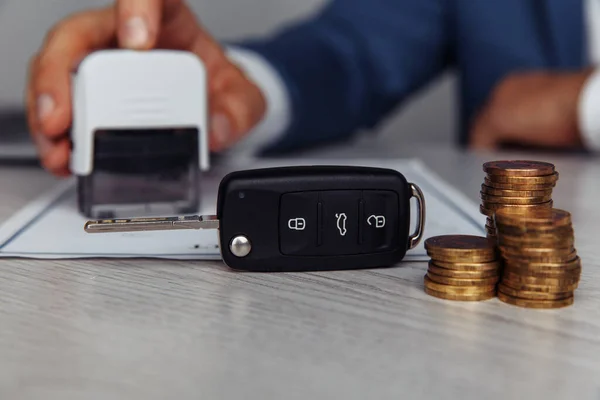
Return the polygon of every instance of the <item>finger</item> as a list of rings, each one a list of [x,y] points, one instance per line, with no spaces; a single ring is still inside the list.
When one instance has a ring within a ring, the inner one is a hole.
[[[54,174],[60,176],[65,176],[65,173],[68,173],[68,169],[70,150],[70,144],[68,138],[63,138],[56,140],[51,140],[42,135],[34,135],[34,140],[40,156],[40,162],[45,169]]]
[[[240,85],[228,88],[226,91],[216,94],[214,99],[211,103],[210,147],[212,151],[220,151],[225,150],[244,138],[246,134],[260,122],[264,115],[266,108],[265,100],[260,92],[256,87],[244,82]]]
[[[179,1],[171,1],[166,3],[164,7],[163,19],[160,33],[156,43],[156,48],[161,48],[181,50],[191,50],[199,32],[199,25],[196,17],[189,8]]]
[[[229,68],[226,67],[233,67],[220,44],[209,34],[200,28],[197,28],[196,36],[191,48],[189,50],[196,54],[203,62],[211,81],[214,76]]]
[[[80,14],[58,25],[47,38],[38,56],[34,58],[31,64],[27,98],[28,118],[32,132],[41,133],[51,138],[56,138],[65,134],[71,123],[71,74],[79,61],[88,54],[96,49],[107,47],[112,43],[115,31],[114,14],[109,8]]]
[[[69,140],[65,138],[57,142],[54,146],[53,151],[46,156],[42,161],[45,168],[52,173],[56,175],[63,175],[63,171],[69,170],[70,149],[70,145]]]
[[[118,41],[120,47],[139,50],[144,50],[152,48],[155,44],[159,35],[163,12],[163,0],[117,0],[116,4],[118,27]]]
[[[70,104],[70,82],[66,82],[57,75],[56,77],[51,76],[49,70],[55,70],[58,66],[54,63],[53,68],[41,67],[38,60],[33,67],[32,75],[30,79],[27,102],[28,117],[30,129],[33,134],[47,136],[48,140],[57,138],[65,135],[70,124],[71,119]]]
[[[165,18],[160,37],[157,43],[157,47],[190,51],[198,56],[202,61],[206,69],[208,74],[211,78],[224,67],[230,64],[221,45],[199,24],[195,15],[188,7],[182,5],[178,6],[167,7],[164,17]]]

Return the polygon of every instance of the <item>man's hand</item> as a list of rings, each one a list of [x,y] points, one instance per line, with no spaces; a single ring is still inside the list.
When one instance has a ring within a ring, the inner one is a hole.
[[[470,146],[475,149],[494,149],[506,143],[533,146],[572,149],[581,148],[583,145],[577,122],[578,103],[581,90],[591,71],[586,70],[578,73],[548,73],[540,72],[515,74],[504,79],[495,89],[472,127]]]
[[[185,50],[195,53],[204,63],[207,70],[210,119],[210,146],[212,151],[219,151],[230,146],[239,140],[263,118],[266,106],[265,100],[258,87],[248,80],[241,70],[229,61],[220,45],[200,26],[193,13],[182,0],[117,0],[114,6],[78,13],[58,23],[47,36],[38,54],[31,60],[27,92],[28,122],[44,167],[56,175],[63,176],[69,175],[68,163],[70,154],[70,144],[68,130],[72,122],[70,74],[87,55],[93,51],[115,47],[142,50],[155,48]]]

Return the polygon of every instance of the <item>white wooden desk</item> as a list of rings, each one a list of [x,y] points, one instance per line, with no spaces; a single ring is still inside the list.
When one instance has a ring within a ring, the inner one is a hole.
[[[424,263],[405,263],[398,268],[370,271],[280,274],[235,273],[218,262],[197,263],[153,260],[104,260],[68,261],[0,260],[0,399],[112,399],[363,399],[600,399],[600,163],[594,160],[535,156],[556,163],[561,176],[554,195],[555,205],[573,212],[577,247],[583,262],[582,281],[573,307],[546,311],[516,308],[493,300],[478,304],[442,301],[423,294]],[[336,158],[418,156],[426,160],[435,171],[476,201],[483,178],[482,162],[507,155],[470,155],[447,150],[403,151],[364,147],[340,151],[330,150],[310,155]],[[0,168],[0,221],[5,219],[55,181],[40,169]]]

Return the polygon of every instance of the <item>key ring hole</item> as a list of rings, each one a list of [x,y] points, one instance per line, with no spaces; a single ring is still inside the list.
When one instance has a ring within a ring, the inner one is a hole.
[[[411,197],[409,206],[411,211],[410,214],[409,233],[415,232],[417,228],[417,220],[418,216],[416,211],[418,206],[418,201],[415,197]]]
[[[412,220],[414,216],[415,221],[414,224],[415,228],[409,238],[409,249],[414,249],[422,241],[426,220],[425,199],[421,189],[416,185],[410,182],[411,196],[410,200],[411,208],[411,225],[413,225]],[[412,204],[412,200],[416,201],[416,205],[413,209]]]

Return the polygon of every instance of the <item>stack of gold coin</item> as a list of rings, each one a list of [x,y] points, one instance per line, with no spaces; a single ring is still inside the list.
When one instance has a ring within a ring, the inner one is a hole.
[[[518,210],[512,209],[502,209],[495,212],[495,224],[497,228],[499,249],[504,260],[504,268],[498,290],[498,296],[501,301],[518,306],[530,308],[559,308],[573,304],[575,291],[579,283],[581,271],[581,261],[575,249],[574,233],[570,212],[558,209]]]
[[[425,242],[425,247],[428,254],[431,258],[427,273],[424,278],[424,287],[427,294],[436,297],[449,300],[466,301],[478,301],[490,299],[496,296],[496,287],[500,277],[501,261],[496,244],[493,240],[483,237],[467,235],[446,235],[429,238]]]
[[[552,192],[560,175],[555,170],[554,165],[546,162],[517,160],[508,160],[506,161],[494,161],[485,163],[482,168],[487,175],[481,187],[481,199],[480,212],[487,216],[486,229],[488,238],[497,239],[497,235],[493,217],[495,210],[513,208],[526,209],[553,208]]]

